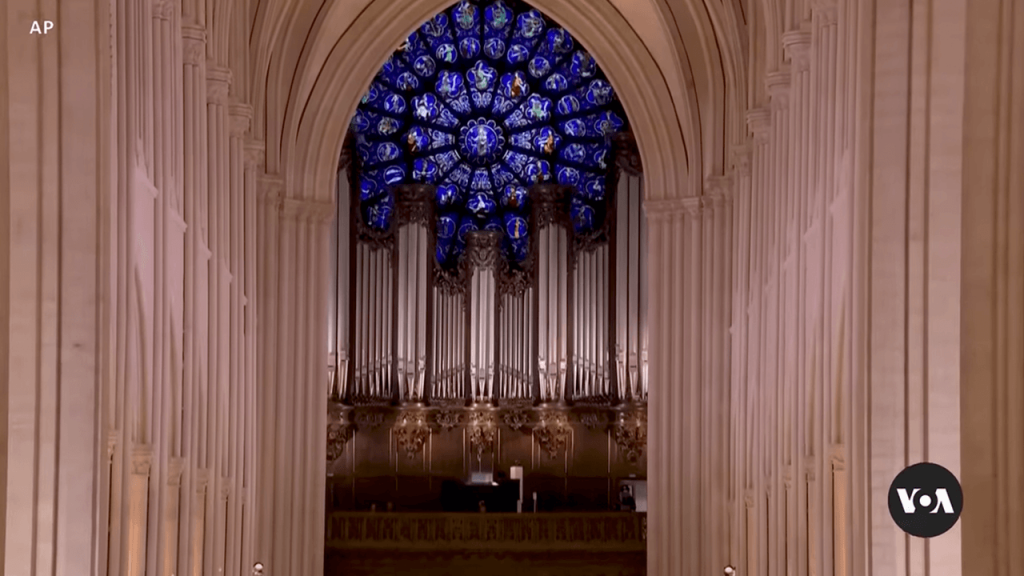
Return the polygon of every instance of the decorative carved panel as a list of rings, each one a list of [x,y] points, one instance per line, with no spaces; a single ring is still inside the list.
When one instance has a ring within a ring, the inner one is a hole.
[[[439,411],[435,414],[435,419],[439,426],[446,431],[450,431],[462,423],[462,415],[460,411],[447,408]]]
[[[424,446],[431,433],[425,413],[421,411],[403,411],[399,415],[393,431],[397,440],[399,447],[404,450],[408,458],[412,459],[422,452]]]
[[[345,446],[352,436],[354,426],[348,419],[348,413],[339,405],[333,402],[329,407],[327,434],[327,459],[328,463],[336,461],[342,455]]]
[[[522,409],[511,409],[503,414],[503,421],[505,425],[514,430],[518,431],[525,427],[530,422],[530,418],[527,412]]]
[[[572,432],[566,413],[554,411],[540,411],[539,416],[540,423],[534,428],[533,433],[540,447],[547,453],[549,457],[554,458],[560,452],[566,449]]]
[[[433,230],[433,201],[435,186],[426,184],[406,184],[397,188],[397,226],[419,223]]]
[[[613,427],[613,437],[621,453],[625,455],[626,459],[632,463],[638,462],[645,452],[647,443],[647,416],[645,411],[635,410],[636,411],[621,412]]]
[[[497,435],[497,422],[493,412],[487,411],[476,411],[471,413],[469,425],[468,429],[470,446],[479,463],[481,462],[484,455],[493,448]]]

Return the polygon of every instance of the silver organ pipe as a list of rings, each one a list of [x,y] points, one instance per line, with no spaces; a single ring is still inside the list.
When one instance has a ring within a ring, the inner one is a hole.
[[[470,274],[471,330],[470,338],[471,352],[471,383],[474,402],[491,402],[494,398],[493,390],[494,362],[493,346],[495,313],[494,300],[496,285],[497,262],[500,257],[501,232],[475,231],[467,234],[467,247],[465,256],[468,260]]]
[[[336,329],[336,369],[337,377],[334,388],[331,392],[333,396],[342,396],[348,390],[349,360],[350,347],[349,336],[349,304],[351,296],[350,291],[350,240],[351,224],[350,217],[351,205],[348,170],[342,170],[338,178],[338,210],[337,215],[338,221],[335,248],[337,267],[337,277],[336,308],[337,312]]]
[[[333,374],[327,393],[332,397],[347,396],[356,401],[420,402],[427,399],[458,403],[468,399],[478,402],[509,399],[559,402],[567,399],[601,401],[612,398],[647,401],[647,227],[641,204],[642,176],[620,171],[612,205],[615,227],[610,244],[591,245],[577,252],[567,217],[569,189],[545,184],[532,187],[534,275],[524,289],[506,290],[493,262],[502,256],[472,257],[473,250],[499,250],[501,233],[475,232],[463,257],[471,260],[467,284],[460,286],[451,278],[436,287],[430,217],[423,219],[403,208],[411,189],[399,188],[396,232],[387,242],[356,238],[349,178],[343,169],[338,182],[338,218],[334,232],[333,285],[328,343]],[[427,214],[432,212],[432,191],[424,196]],[[537,206],[548,208],[540,217]]]
[[[647,337],[646,332],[646,239],[644,216],[640,207],[641,176],[623,172],[618,182],[616,207],[617,213],[616,249],[620,270],[617,280],[617,305],[616,363],[620,398],[646,402],[647,397],[646,362]]]
[[[465,341],[463,337],[465,326],[465,314],[463,304],[463,294],[453,290],[436,288],[435,293],[435,309],[434,316],[439,336],[433,348],[433,370],[431,398],[444,402],[462,401],[466,398],[465,379]]]

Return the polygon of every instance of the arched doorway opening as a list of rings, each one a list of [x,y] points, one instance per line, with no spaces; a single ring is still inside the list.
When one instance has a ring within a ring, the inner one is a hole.
[[[585,12],[573,3],[538,2],[533,5],[554,19],[589,49],[618,91],[631,125],[644,166],[644,203],[661,215],[658,227],[701,219],[690,215],[697,199],[686,200],[683,195],[700,192],[699,146],[684,144],[684,132],[697,139],[692,123],[678,115],[664,75],[637,33],[610,4],[589,5]],[[359,102],[380,66],[408,34],[438,11],[448,7],[447,2],[423,2],[396,6],[373,2],[348,25],[349,32],[330,48],[315,82],[303,87],[308,96],[302,113],[285,118],[281,156],[288,161],[267,159],[267,164],[280,164],[283,179],[277,186],[295,196],[293,205],[327,205],[336,186],[339,151]],[[666,328],[691,300],[669,299],[676,278],[668,273],[680,255],[671,252],[660,255],[667,259],[647,277],[653,293],[650,304],[651,330],[661,323]],[[327,284],[329,258],[316,267],[280,261],[288,269],[269,266],[264,270],[269,277],[306,277],[305,285]],[[665,377],[670,368],[667,337],[649,348],[650,381]],[[659,469],[664,478],[651,482],[650,497],[655,500],[658,490],[679,491],[669,479],[669,466]],[[302,470],[304,487],[324,480],[326,468]],[[669,530],[667,510],[651,514],[651,522],[665,524],[658,537],[667,537]],[[262,337],[267,350],[276,348],[282,337],[273,327]],[[269,247],[285,243],[283,226],[266,237]],[[270,550],[277,527],[264,526],[261,539]],[[667,413],[649,414],[649,430],[666,420]],[[315,334],[327,334],[326,313],[316,319]],[[296,407],[290,421],[303,421],[309,411]],[[658,441],[654,436],[669,433],[666,425],[663,432],[649,432],[648,443],[651,450]],[[318,401],[326,426],[326,397]],[[699,353],[686,352],[697,364]],[[289,313],[279,308],[277,318]],[[300,316],[309,314],[304,303]],[[655,304],[654,293],[663,298]],[[325,352],[322,367],[328,364]],[[669,403],[659,406],[667,411]]]
[[[328,456],[328,569],[351,573],[353,555],[363,564],[390,560],[420,546],[455,559],[479,541],[461,541],[449,533],[420,534],[413,543],[388,538],[410,531],[400,526],[388,533],[360,530],[370,511],[406,512],[390,519],[412,525],[435,518],[422,514],[445,512],[450,521],[479,508],[497,514],[473,518],[495,532],[483,554],[531,546],[550,570],[558,562],[644,566],[643,525],[646,511],[647,357],[646,222],[641,209],[642,172],[636,146],[614,91],[590,53],[565,30],[528,5],[512,2],[461,2],[427,21],[407,38],[378,72],[356,110],[338,179],[338,209],[333,229]],[[530,518],[532,522],[580,525],[565,536],[583,536],[587,524],[621,524],[601,538],[558,543],[542,530],[528,539],[515,535],[516,512],[558,512]],[[614,510],[637,512],[641,515],[593,515]],[[558,558],[586,546],[579,559]],[[610,546],[616,554],[599,560]]]

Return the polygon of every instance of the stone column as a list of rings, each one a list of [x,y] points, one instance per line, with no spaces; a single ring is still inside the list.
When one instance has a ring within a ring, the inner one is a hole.
[[[1002,0],[970,4],[966,19],[966,68],[964,176],[962,193],[963,235],[960,394],[962,472],[965,507],[960,523],[962,527],[962,575],[1019,573],[1024,559],[1024,473],[1024,367],[1020,352],[1024,346],[1024,161],[1024,68],[1017,63],[1024,62],[1024,12],[1017,1]]]
[[[734,180],[729,176],[716,176],[706,180],[703,202],[701,252],[702,295],[701,342],[701,419],[704,424],[701,433],[701,494],[703,527],[701,545],[703,557],[701,574],[712,573],[731,563],[728,537],[730,520],[730,430],[731,400],[730,332],[732,299],[730,291],[732,270],[732,219]]]
[[[765,496],[767,461],[766,451],[768,424],[766,408],[771,402],[765,382],[763,332],[767,323],[763,295],[768,276],[766,239],[770,224],[768,191],[770,182],[769,138],[772,118],[769,108],[758,108],[747,112],[747,124],[753,135],[751,154],[751,173],[747,195],[742,203],[744,237],[740,238],[748,265],[744,275],[738,315],[741,319],[740,377],[745,411],[741,415],[744,440],[742,485],[747,519],[744,532],[747,570],[751,576],[766,576],[768,547],[766,527],[768,522]]]
[[[702,419],[701,400],[703,368],[701,363],[702,229],[701,198],[693,197],[667,201],[649,201],[644,205],[649,224],[650,302],[651,381],[648,418],[649,434],[649,498],[652,503],[648,516],[648,573],[652,576],[696,576],[707,572],[708,550],[701,550],[701,533],[706,525],[704,521],[712,509],[701,502],[701,441]]]
[[[208,465],[204,443],[204,416],[201,412],[204,402],[200,377],[204,354],[207,331],[200,328],[207,315],[205,292],[209,254],[207,239],[206,206],[207,181],[206,76],[206,32],[202,26],[190,20],[182,23],[182,119],[183,181],[182,186],[184,219],[187,224],[184,239],[183,349],[182,406],[184,415],[181,440],[183,455],[188,461],[184,472],[181,501],[182,519],[178,541],[188,544],[179,547],[178,574],[202,575],[202,538],[205,508],[204,470]]]
[[[729,242],[730,263],[731,301],[728,312],[730,340],[728,351],[729,361],[729,388],[728,437],[730,450],[728,468],[730,479],[729,494],[730,514],[729,564],[740,570],[746,570],[747,518],[746,496],[748,468],[748,430],[747,365],[747,334],[749,326],[749,310],[748,285],[750,274],[750,228],[751,144],[747,143],[732,148],[732,193],[729,198],[732,219]]]
[[[328,352],[324,336],[328,324],[323,309],[329,277],[329,222],[335,211],[332,203],[282,197],[280,179],[265,177],[258,234],[263,240],[263,254],[280,254],[279,259],[265,258],[257,271],[260,276],[267,330],[262,334],[262,344],[280,359],[261,376],[258,413],[261,417],[260,452],[262,459],[260,482],[263,499],[259,504],[260,539],[252,560],[262,562],[268,574],[322,574],[323,568],[324,523],[323,507],[326,472],[326,446],[323,435],[327,425]]]
[[[148,512],[150,472],[152,466],[153,456],[152,450],[147,446],[135,446],[131,456],[131,467],[129,485],[127,554],[125,572],[126,576],[141,576],[145,574],[146,565],[148,528],[147,517]]]
[[[171,458],[168,463],[163,512],[161,516],[162,520],[161,534],[162,542],[162,559],[159,569],[160,576],[173,576],[177,574],[178,556],[180,505],[181,479],[185,461],[180,458]]]

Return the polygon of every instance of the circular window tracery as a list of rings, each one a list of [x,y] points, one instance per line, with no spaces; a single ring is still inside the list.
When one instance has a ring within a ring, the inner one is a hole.
[[[585,234],[600,225],[604,216],[605,184],[611,135],[624,129],[626,122],[614,92],[589,53],[582,49],[567,31],[548,20],[540,12],[520,2],[466,0],[434,17],[409,36],[380,70],[360,104],[353,121],[359,165],[360,216],[369,228],[388,230],[394,211],[394,186],[412,182],[436,184],[436,251],[441,265],[453,265],[465,246],[466,233],[474,229],[503,231],[505,252],[511,262],[521,262],[528,254],[529,185],[552,181],[573,187],[569,213],[576,233]]]

